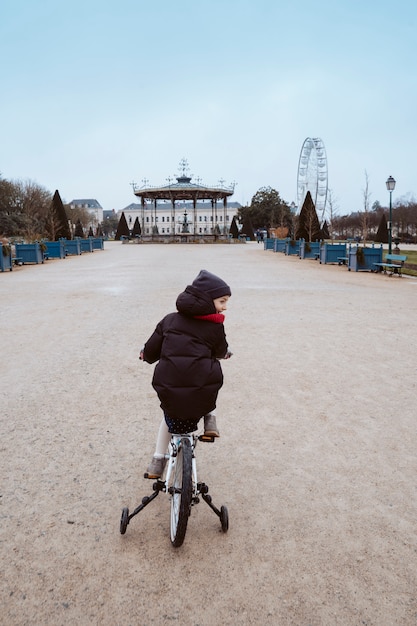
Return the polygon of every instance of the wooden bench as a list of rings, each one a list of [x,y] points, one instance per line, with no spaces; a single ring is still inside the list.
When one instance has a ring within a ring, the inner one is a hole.
[[[387,254],[384,262],[372,264],[376,267],[376,272],[383,272],[386,274],[388,270],[391,276],[396,273],[399,277],[403,276],[401,272],[404,265],[404,263],[407,259],[406,255],[391,254]]]
[[[348,262],[348,257],[337,257],[338,263],[338,265],[346,265]]]

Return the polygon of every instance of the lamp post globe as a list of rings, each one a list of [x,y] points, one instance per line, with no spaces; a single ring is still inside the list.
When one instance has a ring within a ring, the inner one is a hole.
[[[396,183],[395,179],[391,176],[389,176],[386,182],[386,187],[390,194],[389,212],[388,233],[389,236],[388,241],[388,254],[392,254],[392,192],[395,188]]]

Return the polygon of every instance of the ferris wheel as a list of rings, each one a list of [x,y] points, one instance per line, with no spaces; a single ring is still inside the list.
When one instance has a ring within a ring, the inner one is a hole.
[[[307,138],[304,142],[300,153],[297,178],[297,193],[298,209],[300,212],[308,190],[310,192],[321,225],[324,223],[328,188],[328,172],[326,151],[323,141],[319,138]]]

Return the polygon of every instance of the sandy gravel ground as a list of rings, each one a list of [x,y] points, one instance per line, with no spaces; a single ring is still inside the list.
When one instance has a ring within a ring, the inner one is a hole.
[[[353,625],[384,626],[417,624],[417,513],[416,392],[417,280],[362,273],[262,250],[261,245],[125,245],[107,242],[105,250],[0,274],[1,314],[1,521],[0,624],[11,625],[185,625]],[[214,444],[200,444],[197,451],[201,479],[208,483],[215,504],[229,506],[230,531],[223,535],[218,519],[203,501],[193,509],[184,546],[175,550],[169,541],[169,500],[163,493],[131,522],[124,537],[118,533],[122,506],[132,509],[151,491],[151,482],[141,478],[153,449],[161,412],[151,385],[152,366],[138,361],[139,348],[162,316],[173,309],[176,296],[203,267],[221,275],[233,288],[225,329],[235,356],[222,364],[226,382],[219,398],[218,413],[221,438]]]

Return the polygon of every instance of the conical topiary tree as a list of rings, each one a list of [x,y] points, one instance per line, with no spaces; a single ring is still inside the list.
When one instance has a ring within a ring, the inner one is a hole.
[[[244,215],[243,223],[242,228],[242,234],[244,233],[251,241],[255,241],[255,236],[254,231],[251,220],[249,216]]]
[[[235,216],[234,215],[230,228],[230,234],[232,235],[233,239],[238,239],[239,235],[239,231],[237,223]]]
[[[74,237],[77,237],[84,238],[84,232],[80,219],[78,219],[76,224],[74,233]]]
[[[94,237],[94,235],[93,230],[91,224],[88,232],[88,237]]]
[[[141,227],[140,225],[138,215],[135,220],[134,225],[132,231],[132,236],[135,237],[139,237],[141,234]]]
[[[325,239],[330,239],[330,235],[328,225],[326,220],[325,220],[321,229],[320,238],[320,239],[324,240]]]
[[[320,225],[313,200],[312,199],[311,194],[308,190],[298,219],[298,225],[296,233],[296,239],[303,239],[308,242],[316,241],[320,240]]]
[[[388,229],[387,222],[384,212],[381,217],[380,223],[375,237],[375,241],[377,242],[384,243],[388,243]]]
[[[117,228],[116,234],[115,236],[115,240],[120,240],[122,236],[129,237],[130,233],[126,218],[124,212],[122,212]]]
[[[57,226],[54,239],[57,241],[61,238],[72,240],[71,231],[67,214],[64,205],[62,201],[58,190],[56,190],[53,197],[52,202],[52,208],[56,218]]]

